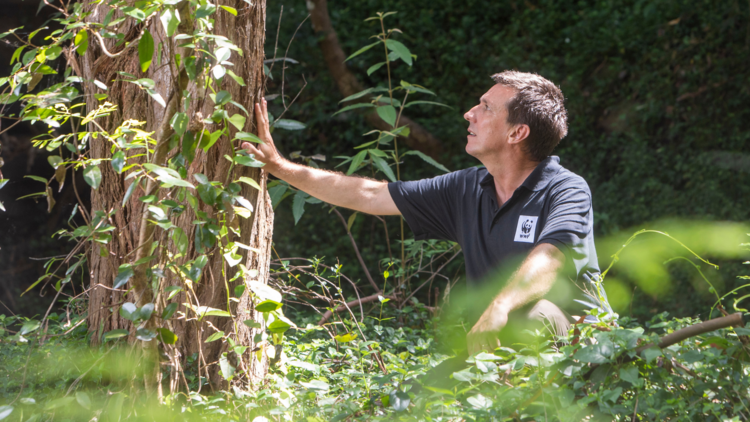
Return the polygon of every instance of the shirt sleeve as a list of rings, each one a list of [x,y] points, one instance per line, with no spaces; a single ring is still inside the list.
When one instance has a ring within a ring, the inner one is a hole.
[[[463,196],[463,171],[458,171],[428,179],[415,181],[388,183],[389,191],[396,205],[414,234],[416,240],[439,239],[458,241],[457,225],[459,210],[458,206]]]
[[[563,184],[558,188],[553,188],[547,220],[539,236],[537,243],[548,243],[554,245],[564,253],[569,264],[575,268],[575,279],[586,271],[594,270],[598,272],[598,265],[593,242],[593,213],[591,196],[587,185],[582,180]]]

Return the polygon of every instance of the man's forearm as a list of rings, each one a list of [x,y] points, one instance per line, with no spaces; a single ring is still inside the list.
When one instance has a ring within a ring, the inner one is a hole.
[[[379,181],[355,176],[347,176],[341,173],[314,168],[289,161],[284,158],[274,163],[269,163],[266,168],[273,175],[295,187],[327,203],[371,214],[382,215],[398,215],[399,213],[389,194],[386,182]]]
[[[539,244],[532,252],[513,275],[507,284],[493,300],[493,305],[499,311],[509,313],[537,299],[541,299],[544,295],[550,291],[556,280],[559,271],[564,264],[564,255],[559,249],[550,244]]]

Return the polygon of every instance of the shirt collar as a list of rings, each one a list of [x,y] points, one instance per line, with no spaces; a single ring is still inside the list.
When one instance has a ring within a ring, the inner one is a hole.
[[[559,156],[549,156],[538,164],[537,166],[522,184],[522,186],[532,191],[539,191],[545,188],[562,167],[559,163],[560,161]],[[494,180],[492,175],[488,172],[481,180],[480,185],[486,185],[491,184],[494,188]]]

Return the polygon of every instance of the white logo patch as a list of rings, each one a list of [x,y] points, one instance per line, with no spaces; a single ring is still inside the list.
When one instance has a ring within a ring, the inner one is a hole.
[[[528,216],[520,215],[519,218],[514,240],[515,242],[519,242],[534,243],[536,224],[537,224],[538,216]]]

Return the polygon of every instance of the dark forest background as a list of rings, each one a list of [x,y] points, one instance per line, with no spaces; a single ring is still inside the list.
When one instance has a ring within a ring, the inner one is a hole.
[[[418,56],[412,68],[400,62],[394,69],[395,79],[424,85],[437,94],[437,100],[452,107],[411,107],[407,113],[440,141],[430,152],[451,171],[479,164],[463,152],[467,125],[462,116],[492,84],[489,75],[507,69],[536,72],[561,85],[569,114],[569,133],[556,150],[564,166],[586,178],[593,192],[597,237],[602,238],[665,218],[747,221],[750,205],[749,107],[750,3],[737,1],[510,1],[438,0],[333,2],[328,2],[329,17],[347,56],[367,44],[379,28],[364,19],[379,11],[399,11],[388,20],[405,34],[397,37]],[[35,150],[29,140],[44,128],[21,124],[0,136],[3,177],[11,180],[0,192],[0,200],[8,211],[0,212],[0,310],[32,316],[48,304],[50,288],[19,295],[44,272],[44,260],[33,259],[65,254],[71,246],[50,236],[66,224],[76,201],[71,180],[56,195],[56,205],[47,213],[47,202],[16,198],[39,190],[39,183],[22,177],[28,173],[50,178],[53,172],[45,151]],[[353,111],[332,117],[343,97],[323,59],[319,35],[310,23],[306,2],[268,2],[266,55],[273,58],[280,12],[277,57],[283,57],[289,43],[288,57],[295,59],[284,71],[284,93],[289,101],[305,86],[285,117],[307,123],[305,131],[275,131],[276,142],[286,156],[298,150],[302,156],[326,155],[321,167],[332,168],[340,162],[335,156],[352,155],[352,148],[362,143],[362,134],[371,129],[364,116]],[[338,259],[351,278],[364,278],[339,219],[325,207],[310,205],[296,226],[289,198],[276,207],[275,249],[280,256],[325,257],[330,264]],[[669,294],[653,297],[635,289],[629,312],[640,318],[663,310],[679,316],[695,316],[714,301],[693,269],[685,265],[669,264],[674,283]],[[1,0],[0,32],[23,25],[29,30],[41,26],[49,16],[49,8],[40,8],[37,0]],[[382,225],[373,218],[360,216],[351,229],[372,272],[379,272],[378,260],[388,255]],[[374,49],[346,63],[365,88],[386,84],[383,72],[365,75],[370,65],[382,60]],[[741,284],[735,276],[748,272],[739,262],[717,262],[722,269],[705,274],[723,292]],[[402,166],[405,181],[435,175],[436,169],[414,158]],[[7,74],[15,43],[10,37],[0,41],[0,73]],[[274,65],[267,94],[281,94],[281,62]],[[390,239],[397,238],[398,222],[390,219]],[[282,110],[280,97],[269,104],[275,115]],[[87,185],[79,180],[79,190],[86,202]],[[600,264],[606,266],[610,257],[600,255]]]

